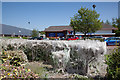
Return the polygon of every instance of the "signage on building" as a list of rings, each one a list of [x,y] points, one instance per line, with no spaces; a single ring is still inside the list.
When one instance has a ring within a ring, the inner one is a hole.
[[[55,37],[55,33],[49,33],[49,37]]]
[[[63,37],[65,35],[62,33],[57,33],[57,37]]]

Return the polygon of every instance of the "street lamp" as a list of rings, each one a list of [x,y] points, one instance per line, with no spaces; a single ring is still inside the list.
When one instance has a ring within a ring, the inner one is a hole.
[[[13,33],[13,37],[15,37],[15,33]]]
[[[21,31],[19,30],[19,33],[21,33]],[[20,36],[20,37],[22,37]],[[20,34],[19,34],[20,35]]]

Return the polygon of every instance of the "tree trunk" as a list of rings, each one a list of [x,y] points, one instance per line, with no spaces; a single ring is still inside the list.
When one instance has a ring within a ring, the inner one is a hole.
[[[84,33],[84,40],[86,40],[86,33]]]
[[[74,32],[74,38],[75,36],[75,28],[74,30],[73,34]]]

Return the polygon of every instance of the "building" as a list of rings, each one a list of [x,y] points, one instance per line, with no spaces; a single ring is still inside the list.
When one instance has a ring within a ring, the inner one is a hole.
[[[0,36],[31,36],[32,30],[24,29],[25,28],[20,28],[13,26],[2,24],[0,24],[0,30],[1,28],[0,32]]]
[[[117,28],[115,28],[111,25],[107,24],[102,24],[102,28],[94,33],[88,33],[87,36],[97,36],[110,37],[115,36],[115,30],[117,30]],[[78,34],[78,33],[75,35],[85,35],[81,33],[82,34]]]
[[[67,36],[67,32],[72,31],[73,31],[72,27],[70,26],[51,26],[47,28],[43,31],[46,33],[46,37],[63,37]]]
[[[68,37],[73,36],[73,30],[71,26],[51,26],[47,28],[43,31],[46,33],[46,37],[64,37],[68,36],[70,36]],[[88,33],[87,36],[102,36],[107,37],[114,36],[115,35],[114,31],[118,29],[116,28],[115,28],[112,26],[108,24],[102,24],[103,28],[102,26],[101,30],[99,30],[95,33]],[[79,32],[78,32],[74,35],[79,36],[83,36],[85,35]]]
[[[120,0],[118,3],[118,18],[120,18]]]

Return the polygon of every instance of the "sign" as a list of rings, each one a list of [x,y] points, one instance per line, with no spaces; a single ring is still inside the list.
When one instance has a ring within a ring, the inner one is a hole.
[[[55,37],[55,33],[49,33],[49,37]]]
[[[57,37],[63,37],[65,35],[62,33],[57,33]]]

